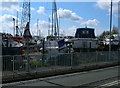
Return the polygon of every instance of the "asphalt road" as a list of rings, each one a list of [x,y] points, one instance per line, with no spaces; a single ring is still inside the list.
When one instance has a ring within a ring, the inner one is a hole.
[[[114,66],[116,67],[112,67],[101,69],[89,71],[76,73],[69,74],[56,76],[44,78],[35,79],[35,80],[24,81],[12,83],[4,84],[4,86],[78,86],[87,85],[91,85],[92,83],[93,87],[95,83],[96,84],[103,85],[104,83],[111,82],[117,80],[118,80],[118,66]]]

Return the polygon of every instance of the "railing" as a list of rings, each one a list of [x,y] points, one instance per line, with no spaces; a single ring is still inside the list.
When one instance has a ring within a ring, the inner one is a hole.
[[[68,53],[53,55],[55,56],[44,54],[46,55],[27,55],[29,56],[25,55],[21,55],[9,56],[10,55],[6,56],[2,56],[3,66],[2,64],[3,72],[3,76],[11,75],[20,74],[28,72],[36,72],[52,70],[68,68],[70,67],[87,65],[100,63],[107,62],[115,62],[120,61],[120,52],[118,51],[112,51],[111,54],[111,59],[109,59],[109,52],[107,51],[97,51],[95,52],[86,52],[74,53],[66,54]]]

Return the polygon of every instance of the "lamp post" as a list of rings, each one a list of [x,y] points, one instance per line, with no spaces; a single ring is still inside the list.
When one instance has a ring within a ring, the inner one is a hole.
[[[118,25],[118,35],[119,44],[118,55],[118,62],[120,62],[120,58],[119,60],[120,56],[120,53],[119,55],[120,51],[120,25]],[[118,24],[120,23],[120,17],[119,19],[120,13],[120,0],[118,3]]]
[[[111,0],[111,4],[110,11],[110,33],[109,46],[109,61],[111,58],[111,36],[112,24],[112,0]]]

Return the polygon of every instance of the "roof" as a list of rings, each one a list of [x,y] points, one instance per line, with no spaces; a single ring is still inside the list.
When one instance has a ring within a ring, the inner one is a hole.
[[[76,29],[83,30],[81,29],[86,30],[94,30],[94,28],[89,28],[85,27],[87,28],[78,28]]]
[[[75,35],[75,38],[95,38],[94,29],[95,28],[77,28]]]

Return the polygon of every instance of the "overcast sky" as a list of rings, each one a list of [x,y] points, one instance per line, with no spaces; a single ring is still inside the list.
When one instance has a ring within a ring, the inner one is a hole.
[[[58,15],[60,18],[59,26],[60,28],[60,34],[69,35],[75,35],[76,28],[85,27],[86,24],[88,26],[86,27],[95,28],[95,30],[96,36],[106,30],[109,30],[109,21],[110,3],[108,2],[102,2],[105,0],[98,0],[95,2],[57,2],[57,9]],[[36,35],[37,33],[37,19],[39,19],[39,27],[42,36],[47,36],[48,32],[49,26],[48,18],[50,17],[51,20],[51,16],[52,10],[51,12],[52,6],[52,2],[31,2],[31,28],[30,28],[32,35]],[[11,1],[13,1],[13,2],[7,2],[9,1],[9,0],[5,0],[3,1],[8,1],[6,2],[1,2],[0,5],[0,22],[2,25],[0,28],[0,32],[10,33],[13,34],[13,18],[17,19],[17,15],[16,17],[17,11],[19,11],[19,23],[20,25],[21,17],[21,13],[22,3],[17,0],[10,0]],[[117,27],[118,27],[118,2],[113,2],[113,25]],[[109,1],[111,0],[107,0]],[[2,3],[2,6],[1,4]]]

